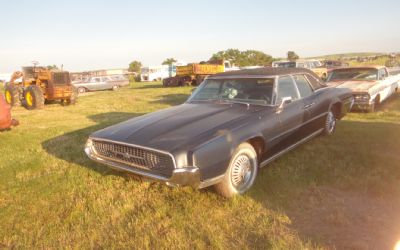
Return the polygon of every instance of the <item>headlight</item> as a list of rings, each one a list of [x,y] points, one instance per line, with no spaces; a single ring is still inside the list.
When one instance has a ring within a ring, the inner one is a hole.
[[[89,138],[86,143],[85,147],[88,148],[92,147],[93,144],[92,139]]]
[[[369,94],[356,94],[358,95],[354,95],[354,100],[357,101],[369,101],[370,97]]]

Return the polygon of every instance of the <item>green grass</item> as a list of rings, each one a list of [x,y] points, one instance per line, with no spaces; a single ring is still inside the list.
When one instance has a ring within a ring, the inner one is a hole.
[[[372,114],[355,113],[348,116],[339,125],[336,134],[331,138],[319,137],[280,158],[261,171],[254,187],[247,195],[230,200],[223,199],[210,189],[196,190],[189,188],[170,188],[158,183],[141,182],[127,175],[113,171],[88,159],[82,151],[89,133],[127,119],[182,103],[191,92],[191,87],[175,88],[162,88],[160,83],[136,83],[117,92],[108,91],[91,93],[79,98],[77,105],[68,107],[52,104],[42,110],[28,111],[21,107],[13,108],[13,115],[22,125],[12,130],[0,134],[0,248],[78,248],[178,248],[293,249],[327,248],[335,244],[319,234],[317,229],[310,233],[294,222],[308,209],[307,205],[320,197],[311,191],[324,187],[369,197],[390,200],[400,195],[400,94],[392,99],[379,112]],[[343,216],[331,216],[328,221],[334,229]]]

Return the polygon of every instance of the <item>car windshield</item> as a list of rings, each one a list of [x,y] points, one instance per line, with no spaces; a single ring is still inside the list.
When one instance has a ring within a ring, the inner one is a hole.
[[[377,80],[378,74],[378,70],[376,69],[344,69],[346,70],[340,69],[342,70],[336,70],[332,71],[328,80],[328,81],[349,80]]]
[[[247,78],[249,79],[209,79],[202,83],[198,89],[193,93],[188,102],[199,101],[224,101],[242,103],[261,105],[271,105],[272,101],[274,80],[273,78],[259,79]]]

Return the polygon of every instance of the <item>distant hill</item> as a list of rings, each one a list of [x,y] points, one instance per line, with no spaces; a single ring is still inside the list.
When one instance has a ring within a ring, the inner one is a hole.
[[[385,65],[391,67],[400,65],[400,54],[398,53],[393,56],[387,53],[367,52],[363,53],[350,53],[336,54],[326,55],[315,57],[309,59],[318,59],[339,60],[343,60],[351,66],[372,65]]]
[[[374,56],[378,56],[387,54],[387,53],[369,52],[363,52],[361,53],[348,53],[338,54],[324,55],[313,57],[309,57],[310,59],[321,58],[332,59],[336,59],[346,57],[363,57]]]

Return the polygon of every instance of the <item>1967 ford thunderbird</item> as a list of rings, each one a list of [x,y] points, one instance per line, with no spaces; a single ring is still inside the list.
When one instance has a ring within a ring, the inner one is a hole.
[[[244,193],[253,185],[259,169],[296,146],[319,134],[332,135],[335,129],[337,121],[343,117],[352,106],[353,98],[350,90],[327,87],[311,70],[296,68],[262,68],[221,73],[214,75],[205,80],[184,104],[132,119],[96,132],[89,137],[85,149],[86,154],[92,159],[116,169],[132,173],[163,182],[171,186],[192,186],[200,189],[214,184],[217,192],[226,197]]]

